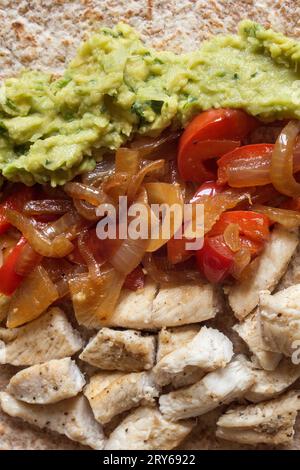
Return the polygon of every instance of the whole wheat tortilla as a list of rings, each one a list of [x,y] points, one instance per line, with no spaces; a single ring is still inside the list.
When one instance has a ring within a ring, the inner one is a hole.
[[[0,7],[0,80],[13,75],[23,68],[35,68],[61,74],[67,60],[73,57],[76,47],[88,32],[97,30],[101,24],[111,26],[120,21],[125,21],[137,29],[145,41],[154,47],[173,50],[177,52],[196,49],[201,41],[216,33],[235,32],[238,23],[241,19],[248,18],[259,22],[267,27],[271,27],[292,37],[300,37],[300,0],[51,0],[2,0]],[[13,449],[79,449],[84,448],[62,436],[38,430],[18,420],[10,418],[0,412],[0,450]],[[214,428],[217,416],[223,411],[219,409],[199,419],[197,426],[187,440],[181,445],[181,449],[241,449],[246,447],[215,439]],[[8,366],[0,366],[0,389],[4,388],[16,369]],[[217,319],[215,324],[221,326],[225,332],[232,322],[232,313],[224,311]],[[294,448],[300,449],[300,420],[299,418],[294,444]],[[238,342],[236,350],[240,347]]]

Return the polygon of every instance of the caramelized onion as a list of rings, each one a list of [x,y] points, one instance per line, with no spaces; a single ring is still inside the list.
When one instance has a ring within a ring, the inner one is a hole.
[[[175,142],[180,136],[180,132],[164,133],[159,137],[154,139],[149,137],[141,137],[131,142],[130,147],[138,150],[141,157],[148,157],[158,152],[161,148],[165,146],[165,144]],[[176,151],[174,151],[174,156],[176,155]],[[163,153],[160,155],[163,156]]]
[[[33,221],[17,211],[10,209],[6,209],[5,212],[6,216],[10,223],[20,231],[35,251],[42,256],[49,257],[54,257],[61,258],[67,256],[73,249],[73,245],[63,234],[52,239],[47,235],[40,232],[36,227]]]
[[[81,183],[75,182],[69,182],[65,184],[64,189],[67,194],[74,199],[78,199],[83,200],[94,206],[98,206],[103,203],[109,202],[107,196],[102,189],[98,188],[91,187]]]
[[[114,171],[115,163],[113,158],[106,158],[104,157],[101,161],[97,163],[95,169],[83,174],[82,177],[82,182],[86,185],[99,186],[104,180],[106,178],[111,175]]]
[[[114,269],[110,269],[102,274],[102,279],[100,284],[93,281],[88,274],[82,274],[77,276],[69,282],[70,290],[76,318],[79,324],[91,328],[98,328],[105,325],[114,311],[119,298],[125,277]]]
[[[223,237],[226,244],[234,253],[238,252],[241,248],[241,244],[239,234],[240,230],[239,229],[239,225],[234,223],[229,223],[231,224],[228,224],[224,231]]]
[[[141,238],[135,240],[128,238],[122,241],[122,243],[118,249],[109,260],[113,267],[119,272],[126,275],[133,271],[141,262],[147,248],[149,241]]]
[[[58,299],[59,295],[56,287],[53,283],[45,270],[42,266],[37,266],[22,283],[20,287],[16,291],[12,297],[9,308],[7,323],[7,328],[15,328],[35,319],[41,315],[54,301]]]
[[[278,223],[289,229],[294,228],[300,226],[300,213],[292,210],[285,209],[266,206],[260,205],[254,205],[252,209],[253,211],[267,215],[271,221]]]
[[[56,200],[44,199],[46,200],[37,200],[27,202],[24,206],[23,211],[26,215],[30,216],[51,215],[57,215],[64,214],[71,210],[73,206],[71,201],[62,199]]]
[[[85,222],[82,218],[76,211],[72,210],[57,220],[49,224],[41,224],[43,227],[42,231],[52,239],[59,236],[63,235],[70,240],[74,239],[78,234],[85,226]]]
[[[95,258],[87,243],[89,235],[89,233],[86,229],[85,231],[81,232],[78,238],[78,248],[81,256],[88,267],[90,278],[96,283],[101,281],[101,277],[102,275],[100,267]]]
[[[74,198],[73,203],[76,209],[80,216],[91,222],[99,220],[99,218],[96,213],[96,207],[83,200],[75,199]]]
[[[160,172],[160,173],[164,172],[165,166],[165,161],[163,160],[157,160],[146,165],[135,175],[131,178],[128,188],[127,194],[129,201],[134,201],[139,190],[145,178],[148,174],[153,173]]]
[[[41,262],[42,258],[42,256],[35,252],[29,244],[30,243],[26,243],[23,248],[21,255],[17,262],[15,269],[15,272],[20,275],[25,277],[26,276]]]
[[[192,204],[202,204],[204,208],[204,232],[208,233],[224,211],[229,210],[235,207],[244,201],[251,201],[249,192],[232,189],[228,189],[223,191],[212,196],[203,194],[192,199]]]
[[[249,249],[243,246],[240,250],[235,253],[234,260],[233,268],[231,273],[234,278],[239,280],[241,276],[244,271],[249,265],[251,261],[251,254]]]
[[[146,253],[142,261],[143,266],[149,276],[150,276],[152,280],[159,284],[180,284],[188,282],[192,282],[202,280],[199,270],[191,268],[184,263],[177,264],[176,266],[172,265],[167,259],[166,257],[158,257],[151,253]]]
[[[271,162],[271,170],[270,172],[272,185],[281,193],[287,196],[294,197],[300,197],[300,183],[297,183],[293,175],[293,154],[297,137],[300,131],[300,121],[290,121],[284,128],[280,134],[275,144]]]

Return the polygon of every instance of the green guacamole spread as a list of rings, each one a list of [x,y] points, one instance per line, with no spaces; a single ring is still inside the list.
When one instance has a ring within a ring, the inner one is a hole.
[[[242,108],[252,115],[268,120],[287,118],[300,118],[300,43],[250,21],[246,20],[239,25],[238,35],[217,36],[204,43],[199,50],[182,55],[150,49],[143,44],[134,30],[122,23],[113,29],[103,28],[81,45],[75,58],[70,64],[61,78],[55,80],[48,74],[37,71],[25,71],[17,77],[6,80],[0,91],[0,173],[10,181],[21,181],[28,185],[39,183],[50,183],[54,186],[63,184],[78,174],[92,169],[105,152],[116,149],[130,139],[133,134],[156,135],[170,125],[175,128],[182,127],[199,111],[214,107]]]

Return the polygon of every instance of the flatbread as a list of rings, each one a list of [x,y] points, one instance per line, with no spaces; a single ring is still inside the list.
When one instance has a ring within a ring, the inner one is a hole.
[[[300,37],[300,0],[294,0],[105,0],[15,0],[2,0],[0,10],[0,80],[13,75],[23,68],[34,68],[50,71],[57,76],[63,71],[65,62],[71,59],[78,45],[88,32],[97,30],[100,25],[111,26],[120,21],[127,22],[138,30],[142,37],[149,45],[159,48],[167,48],[176,52],[193,50],[198,47],[199,43],[213,34],[227,32],[235,32],[238,23],[241,19],[248,18],[259,22],[267,27],[271,27],[292,37]],[[67,450],[83,449],[83,447],[61,436],[43,432],[9,417],[0,412],[0,450],[11,449],[58,449]],[[191,436],[180,447],[184,449],[239,449],[247,447],[219,440],[214,436],[214,424],[222,410],[217,410],[200,419]],[[12,375],[16,372],[16,367],[0,366],[0,389],[4,388]],[[300,449],[300,418],[298,420],[294,448]]]

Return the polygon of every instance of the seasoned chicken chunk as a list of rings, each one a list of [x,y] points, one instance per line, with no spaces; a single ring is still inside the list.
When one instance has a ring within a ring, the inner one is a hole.
[[[223,404],[229,403],[235,399],[243,397],[254,382],[254,375],[243,356],[238,356],[230,363],[226,367],[210,373],[206,375],[203,379],[191,386],[171,392],[160,397],[159,402],[160,410],[167,419],[176,420],[197,416],[204,414]]]
[[[297,248],[288,266],[288,268],[286,272],[279,283],[276,288],[276,291],[282,290],[296,284],[300,283],[300,244],[298,244]]]
[[[139,371],[152,368],[155,360],[155,336],[142,336],[140,332],[132,330],[119,331],[107,328],[102,328],[93,339],[92,338],[81,354],[80,359],[102,369],[128,371]]]
[[[20,418],[25,421],[42,429],[48,429],[64,435],[70,439],[97,450],[103,449],[104,445],[104,435],[101,426],[95,420],[87,400],[82,395],[53,404],[45,405],[34,405],[25,403],[18,400],[6,392],[0,392],[0,403],[2,410],[10,416]]]
[[[236,317],[241,320],[247,316],[258,304],[260,291],[266,289],[272,291],[275,287],[285,272],[290,261],[298,245],[298,235],[281,227],[276,227],[271,235],[271,238],[262,254],[259,258],[257,267],[251,276],[244,280],[236,283],[229,289],[228,294],[229,303]]]
[[[164,386],[172,382],[173,378],[177,376],[186,376],[196,370],[203,370],[203,376],[205,372],[211,371],[225,366],[231,359],[233,355],[233,347],[231,341],[222,333],[215,329],[211,328],[203,327],[195,337],[185,345],[167,355],[157,363],[153,370],[155,380],[160,386]]]
[[[78,332],[72,328],[72,327],[63,311],[58,308],[52,308],[45,314],[33,321],[19,328],[12,330],[17,333],[16,338],[6,344],[0,340],[0,364],[11,364],[17,366],[23,366],[41,363],[53,359],[59,359],[64,357],[71,356],[82,348],[83,342]]]
[[[155,385],[152,376],[146,372],[122,373],[109,375],[107,372],[102,372],[91,378],[91,382],[85,389],[84,393],[89,401],[95,417],[97,421],[104,425],[110,421],[113,417],[141,404],[152,403],[155,397],[158,397],[159,391]],[[111,379],[110,383],[107,382]]]
[[[178,286],[164,286],[159,288],[157,285],[150,283],[145,288],[135,292],[124,291],[121,295],[121,299],[115,311],[110,317],[106,326],[110,326],[139,329],[157,329],[170,326],[177,326],[204,321],[214,317],[217,312],[217,298],[215,290],[213,286],[209,284],[186,284]]]
[[[300,365],[294,365],[289,358],[283,358],[280,363],[274,371],[267,371],[259,369],[254,369],[253,371],[255,375],[255,382],[247,393],[245,398],[250,401],[257,403],[275,397],[284,391],[300,377]]]
[[[262,335],[260,321],[257,311],[247,317],[242,323],[234,325],[233,328],[244,341],[254,356],[254,361],[262,368],[270,371],[275,370],[281,359],[282,355],[278,353],[276,353],[266,350],[267,348],[263,340]]]
[[[156,408],[148,407],[140,407],[128,415],[115,430],[111,433],[105,446],[105,450],[170,450],[174,448],[189,434],[193,427],[194,423],[190,420],[182,421],[179,423],[174,423],[169,421],[164,417],[160,413]]]
[[[300,283],[279,292],[273,295],[266,291],[261,292],[260,297],[259,312],[262,328],[262,334],[266,344],[271,351],[283,354],[290,357],[300,345]]]
[[[161,329],[158,335],[158,342],[156,362],[160,362],[163,357],[184,346],[194,338],[201,329],[201,325],[197,325],[188,325],[179,327],[171,328],[165,328]]]
[[[85,380],[83,375],[75,362],[68,358],[51,360],[45,363],[31,366],[20,371],[12,377],[6,390],[17,399],[28,403],[39,404],[45,404],[54,403],[77,395],[82,389],[85,384]]]
[[[188,325],[184,326],[171,328],[163,328],[158,335],[158,345],[156,361],[159,362],[167,355],[185,346],[198,334],[202,326],[198,325]],[[171,383],[174,388],[179,388],[197,382],[203,377],[204,373],[202,370],[197,367],[190,367],[189,370],[186,370],[181,374],[173,376]]]
[[[300,391],[291,391],[280,397],[270,401],[258,404],[246,406],[238,406],[231,409],[218,419],[216,433],[217,437],[227,440],[234,441],[242,444],[255,445],[261,443],[275,445],[283,445],[291,443],[294,435],[294,426],[298,410],[300,409]]]

